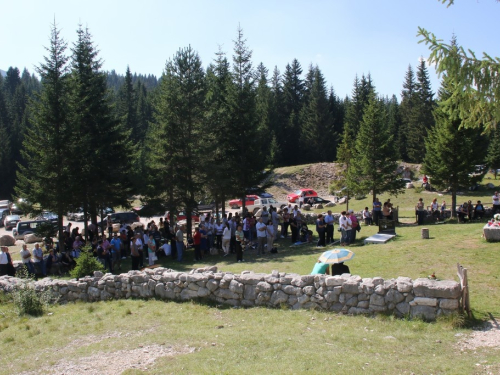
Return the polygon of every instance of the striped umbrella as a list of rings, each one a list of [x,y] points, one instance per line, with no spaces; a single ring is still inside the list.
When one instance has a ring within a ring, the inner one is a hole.
[[[331,250],[325,251],[319,258],[318,260],[323,263],[330,264],[334,264],[343,262],[349,260],[353,258],[355,254],[351,251],[346,249],[333,249]]]

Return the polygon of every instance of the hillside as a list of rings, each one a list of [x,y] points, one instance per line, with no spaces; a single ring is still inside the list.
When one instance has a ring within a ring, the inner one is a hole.
[[[338,163],[328,163],[318,163],[276,168],[271,178],[273,182],[273,186],[267,190],[274,195],[277,200],[285,200],[287,194],[301,188],[311,188],[317,191],[319,196],[324,197],[330,196],[329,189],[330,184],[339,178],[339,176],[342,171]],[[408,168],[412,176],[419,176],[420,165],[415,164],[401,163],[400,169]]]

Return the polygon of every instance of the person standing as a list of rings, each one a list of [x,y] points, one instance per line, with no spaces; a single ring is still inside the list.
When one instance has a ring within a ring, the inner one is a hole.
[[[215,225],[216,239],[216,248],[220,251],[222,248],[222,238],[225,225],[222,223],[218,218]]]
[[[288,234],[288,228],[290,224],[290,215],[289,211],[287,207],[285,207],[283,211],[283,217],[282,232],[281,237],[283,238],[287,238]]]
[[[326,225],[326,244],[332,244],[334,241],[334,237],[333,239],[334,233],[334,218],[331,210],[328,210],[326,216],[324,217],[324,221]]]
[[[419,200],[416,207],[417,220],[417,224],[419,225],[423,225],[424,224],[425,212],[424,210],[425,206],[422,198],[419,198]]]
[[[339,219],[339,225],[341,229],[342,236],[341,237],[341,245],[343,246],[347,246],[349,245],[350,237],[351,223],[352,225],[350,218],[346,216],[346,211],[342,211],[341,213],[341,217]]]
[[[39,271],[44,277],[47,276],[46,271],[46,266],[43,257],[43,251],[39,244],[37,242],[34,247],[33,252],[32,250],[35,266],[36,269],[37,267]]]
[[[195,259],[196,261],[200,261],[202,259],[201,250],[201,235],[200,230],[197,226],[193,235],[193,242],[195,255]]]
[[[271,217],[271,219],[274,231],[273,238],[274,236],[274,240],[277,240],[278,236],[279,216],[278,218],[277,210],[276,208],[272,208]]]
[[[200,224],[199,230],[200,236],[200,251],[202,255],[202,257],[210,254],[208,244],[208,234],[204,224]]]
[[[235,233],[237,228],[236,217],[231,217],[230,221],[229,219],[229,224],[231,231],[230,252],[233,254],[235,253]]]
[[[9,250],[7,246],[1,246],[0,250],[0,276],[15,276],[15,269],[13,265],[12,258],[9,252]]]
[[[235,233],[235,240],[236,244],[235,246],[236,254],[236,258],[237,262],[242,262],[244,261],[243,256],[243,251],[242,244],[244,240],[244,234],[242,230],[242,226],[238,224],[236,232]]]
[[[319,214],[316,221],[316,229],[319,238],[317,242],[317,247],[323,247],[326,245],[325,240],[326,225],[322,214]]]
[[[500,212],[500,197],[498,191],[495,191],[494,195],[492,197],[493,210],[493,214]]]
[[[266,225],[268,224],[269,220],[269,213],[266,206],[265,205],[262,209],[261,218],[262,218],[262,222]]]
[[[139,265],[141,257],[142,258],[140,253],[142,252],[142,242],[140,233],[137,233],[130,243],[131,252],[132,266],[132,270],[139,270]]]
[[[226,222],[223,232],[222,237],[222,248],[224,252],[224,256],[227,256],[230,252],[231,232],[230,226],[229,222]]]
[[[354,244],[356,237],[356,233],[359,229],[359,224],[356,216],[355,215],[353,209],[349,210],[349,218],[351,222],[351,235],[349,243],[352,244]]]
[[[289,224],[290,224],[291,234],[291,241],[293,245],[295,242],[296,244],[299,231],[299,228],[297,224],[296,217],[295,217],[292,215],[290,215]]]
[[[371,225],[372,223],[372,217],[371,213],[368,209],[366,206],[363,212],[363,217],[365,225]]]
[[[263,254],[264,252],[264,246],[267,240],[267,227],[263,222],[262,216],[261,218],[260,216],[256,225],[257,232],[258,248],[258,255]]]
[[[182,262],[183,258],[183,251],[184,247],[183,236],[183,230],[182,226],[178,226],[178,229],[175,235],[176,244],[177,254],[177,260],[178,262]]]
[[[267,242],[267,251],[270,252],[273,247],[273,243],[275,238],[275,234],[274,225],[273,225],[270,223],[269,223],[266,228]]]
[[[148,245],[148,265],[150,266],[154,265],[155,260],[156,256],[156,241],[155,241],[152,233],[149,234]]]
[[[375,225],[379,225],[379,220],[381,215],[382,205],[378,198],[375,198],[375,200],[373,203],[373,217],[375,224]]]
[[[112,268],[116,270],[116,269],[120,269],[121,271],[121,255],[122,243],[120,239],[117,234],[118,233],[113,233],[113,237],[110,243],[111,250],[112,264]]]
[[[32,255],[28,249],[26,244],[22,244],[22,251],[21,249],[20,254],[22,261],[23,265],[27,267],[28,272],[34,275],[36,274],[34,266],[32,262]]]

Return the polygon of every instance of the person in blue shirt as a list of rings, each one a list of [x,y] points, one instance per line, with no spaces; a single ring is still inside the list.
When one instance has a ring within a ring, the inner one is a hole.
[[[329,265],[325,263],[322,263],[319,259],[318,261],[314,266],[313,271],[312,269],[311,275],[324,274],[329,274]]]
[[[117,269],[114,267],[119,267],[117,268],[121,270],[121,253],[122,243],[116,232],[115,232],[111,241],[110,240],[111,249],[112,269]]]

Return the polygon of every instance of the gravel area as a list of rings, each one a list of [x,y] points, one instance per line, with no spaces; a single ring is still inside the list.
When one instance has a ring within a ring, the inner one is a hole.
[[[129,350],[122,350],[110,353],[97,353],[91,356],[74,359],[70,358],[61,360],[52,366],[43,367],[33,372],[23,372],[22,375],[45,374],[72,375],[104,375],[118,375],[128,369],[147,370],[152,366],[159,357],[172,356],[183,354],[193,353],[196,348],[188,347],[176,348],[156,344],[147,346],[139,346],[138,348]]]
[[[458,348],[463,351],[470,350],[475,350],[482,347],[487,347],[500,349],[500,325],[497,319],[492,319],[481,326],[474,328],[472,333],[468,335],[458,334],[460,338],[457,344]]]

